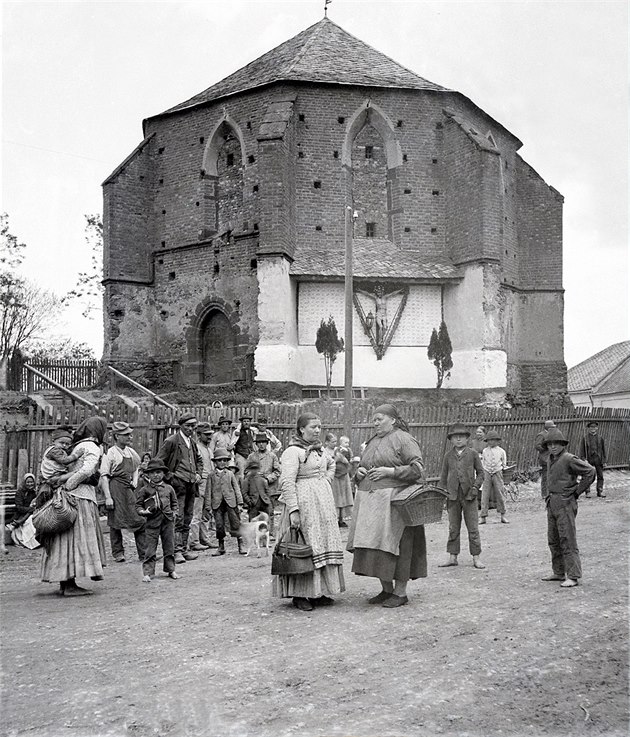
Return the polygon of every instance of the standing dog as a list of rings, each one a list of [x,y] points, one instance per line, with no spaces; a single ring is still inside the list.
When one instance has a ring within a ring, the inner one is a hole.
[[[269,514],[262,512],[248,522],[241,522],[238,534],[245,542],[247,549],[246,556],[249,556],[252,549],[255,546],[257,550],[257,558],[261,558],[261,548],[264,547],[266,551],[266,556],[268,556],[270,547],[269,542]]]

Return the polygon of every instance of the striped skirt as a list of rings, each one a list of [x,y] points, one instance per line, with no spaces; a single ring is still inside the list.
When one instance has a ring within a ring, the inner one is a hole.
[[[77,517],[72,527],[46,541],[41,564],[41,581],[46,582],[59,582],[79,577],[102,577],[106,558],[105,547],[96,503],[86,499],[77,498]]]

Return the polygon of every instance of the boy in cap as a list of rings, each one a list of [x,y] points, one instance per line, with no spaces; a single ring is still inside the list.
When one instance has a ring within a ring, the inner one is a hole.
[[[281,472],[280,463],[276,454],[270,449],[267,436],[263,433],[259,433],[255,436],[256,448],[247,458],[247,463],[256,462],[260,465],[260,475],[265,481],[267,485],[267,492],[271,506],[271,511],[263,510],[269,514],[270,518],[269,528],[270,530],[270,536],[274,536],[274,506],[277,502],[280,492],[278,486],[278,482]]]
[[[261,463],[250,456],[247,461],[245,468],[245,476],[241,487],[244,504],[248,511],[248,516],[250,521],[255,517],[262,512],[266,513],[270,519],[270,528],[272,523],[273,507],[269,494],[269,487],[268,483],[261,473]]]
[[[239,553],[245,555],[246,551],[238,534],[240,523],[239,506],[243,505],[243,500],[240,487],[233,472],[227,467],[231,460],[231,454],[226,449],[218,449],[212,459],[215,467],[209,478],[211,487],[210,496],[210,504],[215,520],[217,538],[219,545],[218,550],[211,554],[215,557],[225,555],[224,541],[227,527],[233,537],[237,537]]]
[[[561,586],[565,588],[577,586],[582,573],[576,535],[576,519],[578,508],[577,500],[581,493],[588,489],[595,477],[595,470],[590,464],[567,451],[568,442],[559,429],[553,428],[548,431],[545,443],[549,456],[548,460],[546,494],[548,540],[552,561],[552,573],[541,580],[548,581],[563,581]],[[582,476],[580,482],[576,481],[578,476]]]
[[[493,430],[488,432],[485,439],[487,444],[481,454],[481,459],[484,475],[482,490],[480,524],[485,524],[488,513],[489,502],[492,490],[495,492],[494,496],[500,517],[501,523],[508,523],[505,513],[506,509],[503,494],[504,487],[503,478],[503,471],[507,466],[507,457],[504,449],[499,445],[501,438],[497,432]]]
[[[199,554],[188,549],[189,530],[194,511],[194,505],[203,468],[203,463],[193,436],[197,423],[196,416],[186,413],[178,419],[179,430],[164,441],[156,456],[169,470],[169,482],[174,489],[177,496],[178,512],[175,521],[175,561],[178,565],[197,558]]]
[[[258,430],[258,434],[262,434],[266,435],[271,451],[277,454],[282,450],[282,444],[280,441],[267,426],[268,420],[266,416],[259,416],[256,423],[256,426]]]
[[[484,475],[478,452],[466,446],[471,433],[461,424],[455,424],[448,429],[447,437],[453,446],[444,456],[439,486],[448,492],[447,508],[449,521],[449,534],[447,543],[448,561],[438,567],[457,566],[460,549],[461,520],[463,515],[468,532],[469,548],[475,568],[482,569],[486,567],[480,562],[481,544],[478,523],[477,497]]]
[[[133,532],[139,559],[143,560],[145,553],[144,517],[137,515],[135,501],[135,489],[138,483],[138,474],[141,461],[139,455],[131,446],[134,431],[127,422],[113,422],[112,431],[115,442],[102,457],[100,468],[101,485],[105,498],[112,555],[115,562],[121,563],[125,562],[125,556],[122,529],[128,529]]]
[[[163,556],[163,569],[171,579],[176,579],[180,577],[175,571],[174,546],[174,520],[177,513],[177,498],[174,488],[163,481],[164,475],[169,469],[157,459],[151,459],[147,465],[144,478],[136,491],[136,510],[139,515],[145,518],[145,553],[142,564],[143,576],[142,582],[149,583],[155,574],[155,568],[158,540],[161,539]]]
[[[606,496],[603,492],[604,484],[603,469],[606,462],[606,453],[604,439],[598,434],[599,424],[595,421],[591,421],[587,423],[588,434],[581,439],[579,457],[587,462],[595,468],[596,474],[596,488],[598,497],[605,498]],[[590,497],[590,487],[586,490],[585,497]]]

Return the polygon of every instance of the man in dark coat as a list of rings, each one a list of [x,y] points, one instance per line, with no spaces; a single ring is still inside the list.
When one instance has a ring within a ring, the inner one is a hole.
[[[581,493],[588,489],[595,477],[595,470],[590,464],[567,451],[568,442],[559,429],[550,429],[547,435],[545,446],[549,452],[546,497],[548,532],[548,542],[552,559],[552,573],[541,580],[548,581],[562,581],[562,588],[577,586],[582,575],[581,564],[576,535],[576,519],[578,508],[577,500]],[[581,477],[578,484],[577,477]]]
[[[178,509],[175,524],[175,563],[183,563],[198,558],[198,554],[188,549],[188,541],[190,526],[193,516],[195,499],[198,493],[198,486],[203,468],[203,462],[195,442],[192,438],[197,424],[196,418],[190,414],[184,414],[178,419],[179,430],[164,441],[156,456],[169,470],[169,477],[168,482],[174,489],[177,497]]]
[[[597,496],[604,498],[607,496],[603,493],[604,482],[603,471],[606,462],[606,453],[604,439],[598,434],[599,424],[595,421],[590,421],[587,425],[588,432],[582,439],[580,445],[579,457],[585,460],[595,468],[596,474],[596,484]],[[585,493],[585,497],[590,497],[590,486]]]

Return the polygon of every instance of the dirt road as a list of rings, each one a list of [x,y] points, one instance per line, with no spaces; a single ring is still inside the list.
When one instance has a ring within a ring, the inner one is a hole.
[[[228,555],[217,559],[203,552],[198,560],[177,567],[183,578],[175,582],[159,575],[151,584],[142,584],[138,561],[107,565],[105,582],[92,584],[95,596],[67,600],[57,595],[55,586],[38,582],[39,553],[12,548],[1,563],[3,705],[1,735],[37,737],[133,737],[372,737],[546,735],[628,735],[628,547],[630,474],[610,473],[606,499],[581,500],[577,529],[584,570],[583,585],[570,590],[539,580],[550,569],[544,508],[534,488],[508,507],[510,525],[501,525],[495,512],[482,530],[484,571],[474,570],[467,552],[457,568],[437,569],[445,554],[447,522],[428,526],[429,578],[410,584],[410,605],[393,611],[367,605],[366,598],[379,590],[377,582],[350,574],[351,556],[346,554],[346,593],[331,607],[305,614],[270,596],[269,560],[239,557],[231,540]]]

